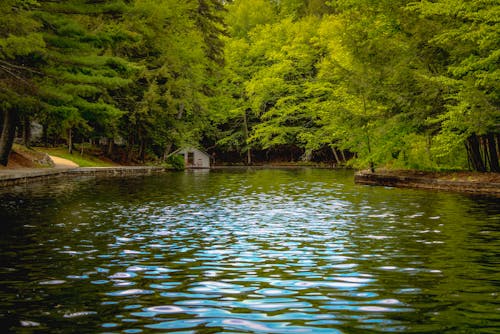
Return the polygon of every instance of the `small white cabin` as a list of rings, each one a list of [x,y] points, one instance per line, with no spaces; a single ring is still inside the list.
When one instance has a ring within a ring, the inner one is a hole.
[[[206,153],[200,150],[195,148],[190,147],[188,148],[183,148],[176,151],[174,153],[184,157],[185,167],[188,168],[210,168],[210,156]]]

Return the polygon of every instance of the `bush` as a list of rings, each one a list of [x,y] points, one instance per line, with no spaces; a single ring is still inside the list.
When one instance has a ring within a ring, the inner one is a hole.
[[[185,169],[185,164],[183,156],[175,154],[173,155],[172,155],[167,158],[167,162],[170,166],[176,170],[180,171]]]

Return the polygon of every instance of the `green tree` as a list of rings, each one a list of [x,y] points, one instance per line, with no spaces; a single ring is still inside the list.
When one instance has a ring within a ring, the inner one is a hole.
[[[329,40],[336,41],[322,68],[321,76],[337,87],[344,86],[342,103],[339,107],[344,110],[340,118],[335,116],[332,118],[340,129],[347,125],[348,129],[339,132],[347,135],[345,140],[340,140],[337,144],[357,154],[357,158],[354,162],[358,167],[380,165],[402,167],[433,168],[437,164],[431,152],[432,136],[436,130],[436,126],[428,122],[428,118],[441,112],[444,106],[443,85],[434,79],[443,72],[446,57],[441,49],[428,45],[428,38],[438,26],[407,11],[405,1],[382,1],[375,3],[368,1],[348,1],[341,3],[336,3],[334,9],[338,14],[334,16],[339,22],[336,31],[338,37],[327,34]]]
[[[275,22],[277,17],[275,9],[271,3],[267,0],[238,0],[228,6],[227,7],[226,21],[228,26],[229,34],[232,39],[238,39],[246,37],[252,29],[260,25],[270,24]]]
[[[40,6],[34,14],[42,25],[43,36],[46,46],[43,55],[43,68],[44,76],[38,80],[40,92],[41,118],[47,127],[57,121],[62,125],[58,128],[63,133],[53,133],[58,136],[64,136],[67,140],[69,150],[71,153],[74,133],[80,133],[80,137],[98,137],[110,132],[122,114],[113,97],[114,91],[130,83],[126,69],[126,61],[107,53],[113,41],[117,36],[109,29],[111,21],[122,15],[125,7],[121,0],[95,4],[80,0],[74,0],[61,3],[40,0]]]
[[[34,78],[37,74],[41,60],[40,56],[45,48],[45,42],[38,31],[40,24],[32,16],[32,9],[37,6],[37,1],[5,0],[0,6],[0,164],[7,165],[9,156],[11,151],[16,129],[21,119],[29,117],[37,108],[37,88],[34,82]]]
[[[500,172],[499,156],[497,149],[500,132],[500,109],[500,80],[498,64],[500,57],[500,4],[496,1],[464,1],[449,0],[432,2],[426,1],[410,4],[409,8],[421,14],[442,27],[428,43],[446,50],[448,57],[447,71],[438,79],[447,89],[447,100],[446,111],[435,116],[431,121],[440,126],[440,131],[436,138],[438,155],[457,150],[457,146],[465,144],[470,165],[475,170]]]
[[[255,144],[249,142],[250,133],[254,124],[258,123],[258,117],[252,110],[251,102],[245,92],[245,83],[250,80],[254,72],[261,68],[266,61],[260,58],[259,54],[249,53],[253,44],[250,35],[253,30],[274,22],[278,19],[275,10],[270,2],[265,0],[239,0],[227,6],[226,20],[229,36],[225,38],[225,68],[221,74],[219,87],[213,104],[216,108],[211,111],[211,118],[216,128],[212,136],[216,146],[223,150],[244,155],[247,164],[252,164],[252,149]]]
[[[222,62],[221,43],[218,39],[224,30],[219,11],[223,11],[217,1],[188,1],[136,0],[125,18],[125,29],[136,36],[136,40],[121,46],[116,52],[126,55],[142,68],[135,76],[133,87],[125,93],[128,97],[127,110],[122,127],[123,134],[128,138],[129,159],[134,158],[135,151],[142,161],[147,150],[154,154],[165,158],[174,147],[187,143],[195,145],[199,140],[207,118],[208,98],[212,93],[213,77],[217,75],[217,69]]]

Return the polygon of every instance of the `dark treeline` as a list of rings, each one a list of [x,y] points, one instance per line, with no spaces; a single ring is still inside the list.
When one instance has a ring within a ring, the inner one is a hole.
[[[29,144],[30,123],[35,121],[44,127],[43,143],[51,145],[65,143],[71,151],[75,143],[100,142],[105,153],[122,161],[143,161],[147,159],[162,159],[182,145],[202,146],[221,160],[249,163],[273,160],[296,161],[326,161],[363,168],[386,167],[428,169],[468,169],[499,172],[500,112],[500,46],[500,6],[497,0],[467,1],[344,0],[340,1],[312,0],[130,0],[95,1],[3,0],[0,7],[0,163],[6,164],[15,134]]]

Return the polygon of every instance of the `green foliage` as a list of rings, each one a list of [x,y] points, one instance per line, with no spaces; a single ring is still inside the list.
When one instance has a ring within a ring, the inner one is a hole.
[[[275,10],[270,2],[266,0],[239,0],[228,6],[228,12],[226,20],[228,24],[229,34],[236,39],[246,37],[249,32],[255,27],[271,23],[275,20],[276,16]]]
[[[112,140],[126,140],[126,160],[143,160],[152,154],[165,160],[176,147],[199,142],[223,152],[233,152],[250,162],[251,152],[295,151],[308,161],[318,152],[329,150],[339,164],[350,158],[349,164],[361,168],[380,166],[427,169],[458,168],[498,171],[498,143],[500,139],[500,72],[498,68],[500,56],[500,7],[496,1],[438,0],[434,1],[308,0],[244,0],[230,1],[208,0],[185,1],[177,0],[46,1],[4,0],[0,6],[0,122],[34,118],[43,123],[47,140],[57,142],[64,138],[70,147],[77,141],[110,139],[109,152],[113,149]],[[0,155],[4,155],[2,148],[5,136],[0,136]]]
[[[163,157],[177,145],[198,141],[207,124],[209,99],[213,95],[214,79],[223,61],[223,48],[222,37],[226,30],[223,18],[226,9],[221,2],[214,0],[182,1],[178,0],[87,1],[83,0],[70,0],[61,2],[47,1],[5,0],[0,6],[0,96],[4,102],[1,107],[20,110],[37,118],[45,127],[46,140],[57,142],[61,139],[66,139],[70,148],[74,140],[97,140],[103,137],[127,140],[127,159],[144,159],[147,151]]]
[[[491,136],[483,140],[482,156],[494,160],[500,125],[498,73],[499,45],[498,4],[494,1],[468,2],[440,0],[431,2],[350,0],[346,1],[248,1],[240,0],[229,6],[228,24],[233,36],[226,43],[227,68],[223,82],[226,105],[218,119],[220,131],[218,141],[220,148],[242,150],[249,146],[266,151],[292,145],[301,149],[306,160],[316,151],[329,147],[336,151],[348,151],[357,158],[349,163],[361,168],[371,166],[429,169],[467,167],[467,155],[470,161],[471,145],[466,152],[464,143],[476,135]],[[241,118],[245,110],[251,110],[249,137],[243,136]],[[491,170],[496,169],[492,161]]]
[[[185,164],[183,156],[175,154],[173,154],[168,157],[166,162],[174,169],[178,171],[180,171],[185,169]]]

